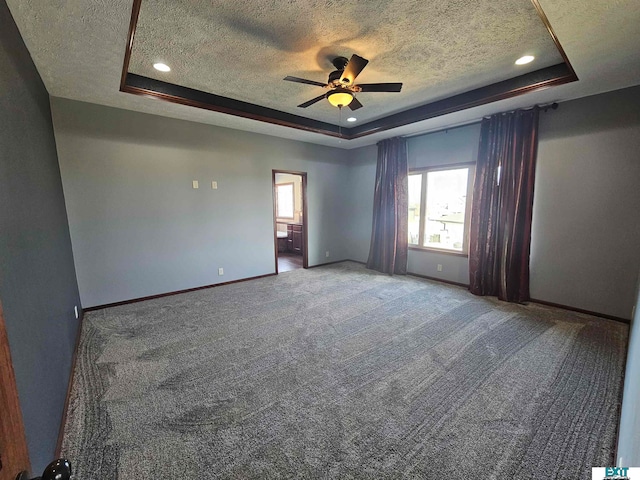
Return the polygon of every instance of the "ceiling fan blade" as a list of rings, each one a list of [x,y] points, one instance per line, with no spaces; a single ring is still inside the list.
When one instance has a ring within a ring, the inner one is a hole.
[[[325,94],[324,94],[312,99],[297,106],[301,108],[306,108],[312,105],[325,98]]]
[[[297,77],[288,76],[283,79],[283,80],[298,83],[314,85],[324,87],[327,85],[324,83],[318,82],[311,80],[301,78]]]
[[[349,103],[348,107],[353,111],[363,107],[362,103],[359,101],[354,97],[350,103]]]
[[[369,61],[355,54],[353,54],[346,67],[341,77],[341,82],[347,85],[352,85],[356,78],[362,71],[368,63]]]
[[[358,87],[360,87],[362,92],[400,92],[403,84],[401,83],[374,83],[370,84],[359,84]]]

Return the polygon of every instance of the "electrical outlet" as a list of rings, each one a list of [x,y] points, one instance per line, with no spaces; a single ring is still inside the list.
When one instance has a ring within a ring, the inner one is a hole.
[[[199,184],[198,180],[193,180],[192,183],[192,187],[193,189],[197,189],[199,188]]]
[[[224,275],[224,270],[221,266],[218,270],[218,275],[220,276]]]
[[[326,251],[325,256],[328,258],[330,256],[330,252],[328,251]]]
[[[442,272],[443,271],[443,267],[442,264],[437,264],[437,270],[438,272]]]
[[[75,318],[78,319],[79,317],[78,307],[76,306],[74,306],[74,310]]]
[[[213,189],[217,189],[218,187],[217,181],[212,181],[211,184],[211,188]]]

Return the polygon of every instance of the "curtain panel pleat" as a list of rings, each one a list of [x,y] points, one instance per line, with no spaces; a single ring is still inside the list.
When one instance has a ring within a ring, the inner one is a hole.
[[[539,107],[528,110],[495,115],[482,121],[472,205],[469,246],[470,291],[477,295],[491,295],[510,302],[523,302],[529,300],[529,266],[535,170],[537,153]]]
[[[407,270],[408,236],[408,185],[407,144],[405,138],[393,138],[378,142],[378,154],[374,198],[373,227],[367,268],[390,274],[406,274]]]

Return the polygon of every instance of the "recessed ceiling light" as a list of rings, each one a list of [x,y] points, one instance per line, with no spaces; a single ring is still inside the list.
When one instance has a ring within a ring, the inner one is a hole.
[[[518,65],[523,65],[527,64],[531,62],[535,59],[535,57],[530,55],[526,55],[516,60],[515,64]]]
[[[350,117],[346,119],[348,120],[346,121],[350,122],[354,122],[358,119],[355,117]]]
[[[155,69],[164,72],[168,72],[171,70],[170,67],[163,63],[156,63],[153,65]]]

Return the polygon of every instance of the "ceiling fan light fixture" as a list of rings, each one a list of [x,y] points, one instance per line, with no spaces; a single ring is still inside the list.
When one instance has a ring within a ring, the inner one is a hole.
[[[343,89],[337,88],[327,94],[327,99],[333,106],[338,107],[343,107],[347,106],[351,103],[353,99],[353,95],[350,91]]]
[[[535,57],[531,55],[525,55],[515,61],[515,64],[518,65],[523,65],[527,64],[531,62],[535,59]]]

